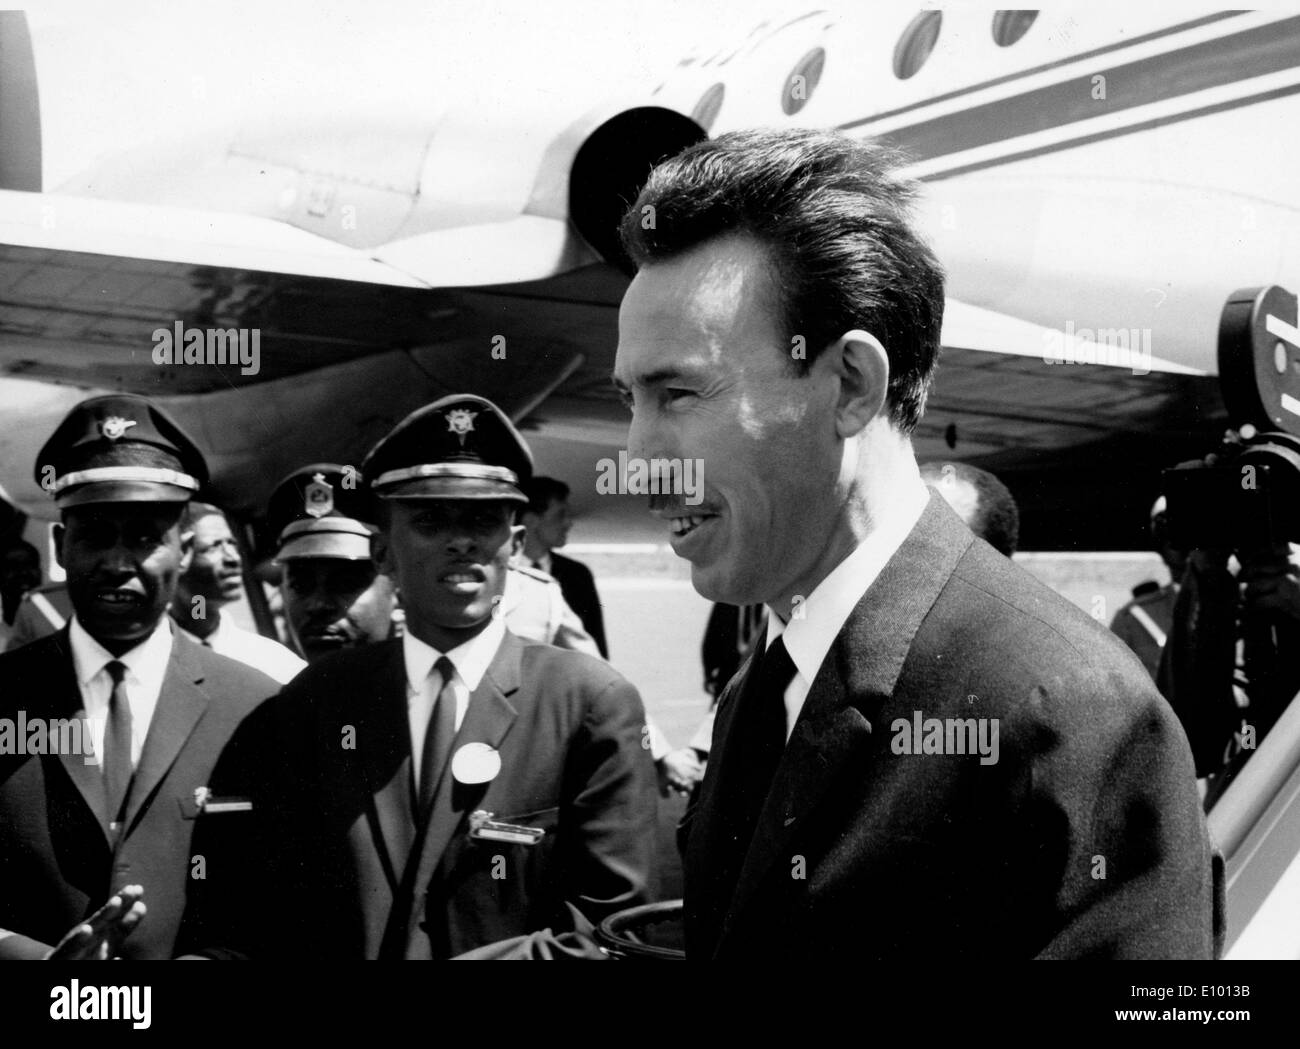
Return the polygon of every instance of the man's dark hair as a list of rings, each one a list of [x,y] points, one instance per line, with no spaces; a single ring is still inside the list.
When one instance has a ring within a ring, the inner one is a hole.
[[[992,473],[964,462],[926,462],[920,469],[923,479],[941,489],[946,474],[973,486],[976,494],[976,507],[973,521],[967,522],[971,530],[1007,557],[1011,557],[1017,548],[1019,527],[1019,511],[1013,496],[1004,484]]]
[[[568,500],[571,491],[567,484],[557,479],[545,476],[534,476],[522,485],[522,490],[528,500],[528,504],[524,512],[531,513],[540,516],[546,513],[553,502]]]
[[[776,318],[789,343],[797,336],[805,338],[805,359],[791,358],[797,373],[804,374],[823,350],[850,329],[864,329],[879,339],[888,354],[890,377],[887,399],[891,419],[903,432],[911,432],[922,415],[939,348],[944,301],[942,268],[909,224],[914,187],[894,174],[903,158],[895,151],[830,130],[760,130],[731,132],[693,146],[656,167],[622,222],[623,246],[638,267],[669,260],[721,235],[738,234],[754,237],[766,250],[778,299]]]

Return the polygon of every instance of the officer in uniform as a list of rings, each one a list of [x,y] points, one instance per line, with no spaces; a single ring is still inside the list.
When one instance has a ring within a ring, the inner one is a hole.
[[[1170,582],[1163,586],[1154,580],[1145,581],[1132,589],[1132,601],[1121,608],[1112,621],[1111,629],[1141,660],[1153,680],[1157,679],[1163,651],[1173,624],[1174,611],[1181,579],[1187,564],[1187,552],[1171,546],[1167,539],[1165,496],[1161,495],[1151,509],[1150,529],[1154,547],[1160,554],[1171,574]]]
[[[0,725],[27,724],[26,744],[0,752],[0,927],[23,938],[6,937],[6,956],[41,957],[114,894],[141,886],[148,911],[120,952],[130,958],[171,958],[192,878],[191,831],[215,762],[241,719],[278,686],[262,673],[204,648],[175,627],[166,612],[190,557],[181,526],[184,506],[207,479],[200,450],[167,414],[139,396],[120,394],[88,399],[73,409],[39,453],[34,476],[52,493],[62,516],[55,537],[73,614],[60,631],[0,657]]]
[[[515,522],[533,462],[525,443],[500,410],[479,396],[446,397],[408,416],[372,450],[361,470],[381,502],[374,557],[400,586],[407,624],[402,638],[343,651],[312,664],[247,723],[223,758],[214,789],[248,799],[259,818],[248,881],[208,879],[194,926],[204,932],[191,949],[206,956],[304,956],[314,958],[443,958],[544,929],[559,934],[647,900],[655,835],[655,772],[644,744],[645,711],[634,687],[601,659],[520,640],[496,611],[524,529]]]
[[[276,560],[282,568],[281,590],[285,619],[294,645],[311,662],[346,648],[384,641],[392,635],[396,613],[396,597],[391,577],[378,571],[371,555],[372,536],[378,531],[375,501],[356,468],[334,463],[313,463],[295,471],[281,481],[268,502],[268,522],[278,541]]]

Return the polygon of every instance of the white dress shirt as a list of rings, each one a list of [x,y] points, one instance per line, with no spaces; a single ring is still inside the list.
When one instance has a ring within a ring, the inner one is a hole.
[[[784,695],[786,714],[786,738],[788,742],[818,670],[850,614],[918,521],[929,498],[929,490],[918,478],[915,486],[909,485],[896,499],[871,533],[843,560],[836,566],[792,613],[787,623],[769,606],[766,647],[782,636],[796,672]]]
[[[112,690],[112,680],[106,668],[114,659],[125,665],[124,683],[132,720],[131,757],[133,769],[138,765],[143,747],[159,698],[173,643],[172,626],[169,617],[164,615],[148,638],[120,656],[114,656],[86,632],[74,614],[69,635],[75,673],[86,714],[92,724],[91,730],[97,754],[102,754],[101,746]]]
[[[408,714],[414,782],[419,783],[424,742],[430,718],[442,687],[441,675],[435,674],[431,677],[436,661],[445,654],[455,668],[452,685],[456,700],[455,728],[459,730],[467,710],[471,694],[479,685],[504,638],[506,627],[500,616],[493,616],[487,627],[476,636],[446,653],[440,652],[417,638],[408,630],[403,636],[403,654],[407,677],[408,699]]]
[[[206,639],[197,639],[219,654],[226,656],[260,671],[282,685],[291,680],[306,666],[305,661],[279,642],[242,628],[218,611],[218,625]]]

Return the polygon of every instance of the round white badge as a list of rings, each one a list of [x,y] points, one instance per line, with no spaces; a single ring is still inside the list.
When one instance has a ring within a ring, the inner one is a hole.
[[[468,785],[486,783],[495,778],[501,769],[501,761],[498,751],[489,745],[481,742],[463,744],[453,755],[451,770],[455,780]]]

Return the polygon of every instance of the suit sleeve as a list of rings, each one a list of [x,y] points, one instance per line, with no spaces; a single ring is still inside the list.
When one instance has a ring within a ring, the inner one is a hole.
[[[657,818],[657,784],[648,746],[644,709],[638,691],[620,677],[599,690],[587,703],[581,732],[571,748],[566,775],[566,792],[571,798],[562,816],[570,845],[564,861],[565,898],[594,923],[619,910],[649,902]]]
[[[192,887],[177,943],[177,956],[195,955],[218,959],[244,959],[263,953],[259,937],[275,920],[274,834],[268,823],[273,773],[287,760],[272,744],[273,704],[264,704],[245,718],[222,752],[210,780],[212,797],[250,802],[250,812],[237,814],[200,814],[195,825],[193,852],[204,858],[205,876]]]
[[[1213,954],[1221,900],[1213,881],[1211,852],[1187,742],[1172,712],[1156,695],[1144,703],[1133,703],[1114,729],[1103,732],[1099,750],[1089,754],[1068,745],[1050,749],[1034,763],[1035,790],[1039,795],[1035,833],[1040,883],[1059,886],[1054,904],[1059,926],[1039,958],[1210,958]],[[1111,689],[1145,686],[1131,674],[1107,682]],[[1088,712],[1099,719],[1111,713],[1100,703]]]

